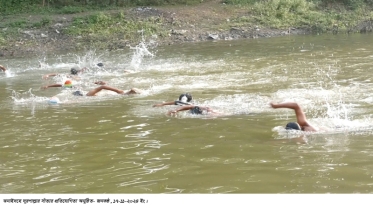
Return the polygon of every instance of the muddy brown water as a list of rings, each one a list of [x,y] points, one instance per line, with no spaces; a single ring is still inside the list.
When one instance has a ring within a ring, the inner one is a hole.
[[[90,51],[52,55],[37,55],[27,58],[1,59],[0,63],[8,67],[8,73],[0,75],[1,97],[0,132],[0,192],[5,193],[371,193],[373,184],[373,145],[372,141],[373,113],[372,80],[373,36],[360,34],[356,35],[299,36],[231,41],[221,41],[158,47],[143,44],[128,50],[109,52]],[[125,90],[134,87],[141,89],[142,93],[135,96],[121,96],[109,91],[102,91],[95,97],[73,97],[70,89],[52,88],[40,91],[40,86],[65,81],[64,75],[43,81],[42,75],[53,72],[67,73],[72,66],[88,66],[89,70],[73,83],[75,88],[87,91],[95,87],[93,81],[104,80],[110,85]],[[284,109],[271,109],[268,104],[272,101],[296,101],[302,105],[311,123],[327,131],[309,134],[284,131],[284,124],[294,120],[294,112]],[[193,94],[195,104],[208,106],[224,114],[220,116],[197,116],[184,111],[174,117],[166,116],[167,111],[178,107],[172,106],[153,108],[152,104],[176,100],[184,91]],[[48,104],[48,99],[55,94],[62,102],[58,104]],[[104,68],[99,68],[94,65],[99,62],[104,62]]]

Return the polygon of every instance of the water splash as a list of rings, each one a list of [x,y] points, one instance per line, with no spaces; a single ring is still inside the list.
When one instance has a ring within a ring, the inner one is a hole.
[[[39,103],[43,102],[42,103],[48,102],[46,101],[50,98],[45,97],[41,97],[37,96],[32,93],[32,89],[29,89],[29,90],[23,93],[17,92],[14,90],[13,89],[11,97],[15,104],[26,104]]]
[[[39,63],[38,67],[41,69],[46,69],[50,67],[47,62],[46,59],[47,61],[47,57],[44,55],[42,58],[38,59],[38,63]]]
[[[369,116],[364,116],[364,119],[354,119],[357,111],[356,102],[360,97],[360,89],[359,85],[352,85],[345,87],[339,84],[340,81],[335,79],[339,72],[339,68],[336,64],[324,66],[321,66],[314,63],[312,65],[314,70],[310,76],[315,78],[317,82],[307,83],[300,84],[305,88],[297,88],[298,84],[293,85],[290,89],[279,90],[273,94],[274,101],[279,102],[296,102],[301,105],[306,115],[309,122],[315,127],[321,129],[315,133],[331,134],[344,133],[349,134],[372,130],[373,126],[373,119]],[[285,138],[303,135],[305,134],[303,132],[290,134],[283,126],[278,126],[272,129],[276,134],[276,138]],[[283,110],[275,110],[277,119],[282,119],[288,121],[295,121],[295,113],[291,110],[283,109]]]
[[[202,103],[204,105],[218,108],[222,112],[231,114],[232,115],[243,115],[247,114],[260,113],[267,109],[268,109],[269,99],[268,97],[258,94],[254,93],[248,94],[242,94],[224,95],[220,95],[210,100],[206,101]]]
[[[135,69],[133,70],[138,70],[142,62],[144,57],[154,57],[155,55],[149,51],[149,49],[154,47],[155,46],[154,43],[150,42],[151,43],[147,43],[143,41],[138,44],[138,45],[134,47],[130,47],[131,50],[135,50],[134,51],[130,64],[130,68]]]
[[[103,55],[104,54],[98,55],[96,55],[96,51],[94,50],[89,50],[85,55],[81,56],[76,56],[78,65],[82,68],[85,67],[97,67],[97,63],[102,63],[101,58]]]
[[[15,74],[11,71],[9,69],[4,72],[6,77],[8,77],[6,78],[15,77]]]

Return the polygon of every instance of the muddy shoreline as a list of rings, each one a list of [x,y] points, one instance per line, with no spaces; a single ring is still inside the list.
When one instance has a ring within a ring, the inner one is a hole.
[[[89,49],[91,44],[94,42],[104,42],[107,50],[123,49],[137,44],[139,41],[123,40],[125,39],[108,40],[103,37],[101,40],[95,40],[79,37],[75,37],[67,35],[54,33],[57,29],[52,29],[48,30],[28,30],[24,32],[19,39],[12,41],[6,46],[0,47],[0,57],[16,56],[16,57],[28,55],[34,53],[47,53],[72,51],[84,49]],[[163,38],[159,39],[152,37],[150,39],[155,40],[159,46],[164,45],[170,45],[183,43],[198,42],[225,40],[251,39],[295,35],[303,35],[311,33],[304,29],[290,28],[287,30],[271,29],[263,28],[259,29],[245,28],[241,27],[239,28],[232,28],[226,31],[201,31],[194,33],[184,29],[178,30],[171,30],[171,34],[167,39]]]
[[[167,31],[168,35],[160,37],[156,34],[145,38],[154,40],[159,45],[171,45],[181,43],[226,40],[250,39],[311,34],[310,29],[292,27],[285,29],[274,29],[268,28],[258,25],[253,25],[229,26],[231,20],[248,14],[244,9],[230,7],[216,2],[209,2],[209,3],[191,7],[145,7],[127,8],[125,12],[126,18],[141,21],[151,18],[162,18],[162,30]],[[40,29],[23,29],[18,31],[18,37],[13,37],[0,47],[0,57],[20,57],[38,54],[46,54],[91,49],[108,50],[123,49],[138,44],[139,40],[134,40],[124,39],[121,34],[115,35],[109,39],[105,37],[75,36],[69,35],[63,32],[72,22],[74,17],[88,15],[90,14],[74,14],[72,15],[56,15],[50,16],[51,22],[48,27]],[[40,21],[41,16],[33,15],[29,15],[27,21]],[[373,28],[371,21],[363,28],[368,32]],[[107,13],[113,13],[119,11],[107,11]],[[9,20],[13,17],[7,17]]]

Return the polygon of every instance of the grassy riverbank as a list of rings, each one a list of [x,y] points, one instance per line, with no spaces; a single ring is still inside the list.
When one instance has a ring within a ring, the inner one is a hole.
[[[373,28],[373,13],[370,6],[366,4],[352,5],[346,5],[317,3],[304,0],[277,0],[259,1],[228,0],[224,1],[216,0],[193,2],[189,5],[171,5],[140,7],[82,7],[76,6],[62,7],[58,9],[45,7],[34,8],[27,13],[15,14],[9,13],[3,17],[0,26],[0,56],[20,56],[33,52],[41,52],[75,50],[92,48],[97,49],[120,49],[137,43],[143,39],[151,39],[160,44],[171,44],[185,42],[205,41],[211,39],[232,39],[269,37],[295,34],[318,33],[356,33],[371,32]]]

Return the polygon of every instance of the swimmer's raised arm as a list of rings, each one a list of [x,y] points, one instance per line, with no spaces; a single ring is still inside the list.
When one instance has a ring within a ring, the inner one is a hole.
[[[51,84],[53,85],[42,86],[41,89],[46,89],[52,87],[62,87],[62,84]]]
[[[302,130],[309,131],[317,131],[314,127],[309,124],[306,118],[305,114],[299,104],[295,102],[276,103],[271,102],[270,104],[272,108],[276,109],[279,108],[286,108],[293,109],[295,112],[297,120],[297,122],[302,128]]]
[[[6,70],[6,68],[4,66],[0,65],[0,69],[5,72]]]

